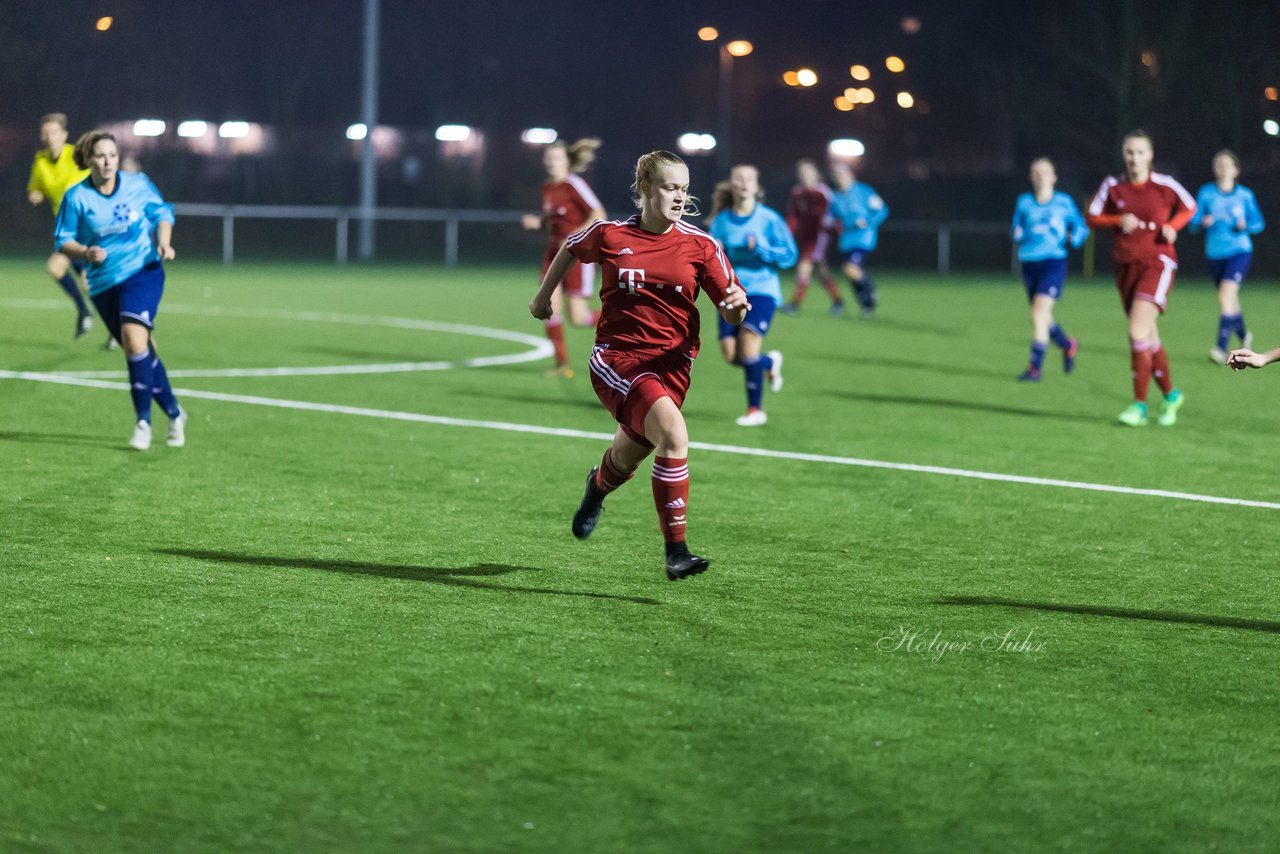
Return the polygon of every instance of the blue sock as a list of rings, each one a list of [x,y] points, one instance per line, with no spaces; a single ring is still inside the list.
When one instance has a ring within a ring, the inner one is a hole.
[[[1221,315],[1219,320],[1216,345],[1218,349],[1225,351],[1228,346],[1232,332],[1235,331],[1237,318],[1226,315]]]
[[[61,278],[58,282],[59,286],[63,289],[76,305],[77,309],[81,316],[88,315],[90,311],[80,290],[77,280],[72,274],[68,273]]]
[[[164,365],[152,344],[150,350],[152,373],[152,392],[155,401],[170,419],[178,417],[180,411],[178,403],[170,385]]]
[[[1233,330],[1239,337],[1242,343],[1247,333],[1242,313],[1234,317],[1234,328]]]
[[[876,287],[870,276],[864,275],[863,279],[853,281],[855,296],[861,307],[865,309],[874,309],[877,302]]]
[[[1047,348],[1047,343],[1032,341],[1030,348],[1030,366],[1037,372],[1041,371]]]
[[[1070,348],[1070,341],[1069,337],[1061,327],[1055,321],[1052,325],[1049,331],[1049,335],[1053,343],[1058,347],[1065,350]]]
[[[757,356],[753,359],[743,361],[743,367],[745,373],[748,408],[761,408],[766,357]]]
[[[150,423],[151,419],[151,403],[153,394],[154,378],[151,353],[149,352],[126,357],[130,381],[130,391],[138,420]]]

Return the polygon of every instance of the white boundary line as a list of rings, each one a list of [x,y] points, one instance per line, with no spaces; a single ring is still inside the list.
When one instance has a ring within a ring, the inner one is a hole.
[[[711,452],[948,476],[1011,483],[1170,499],[1203,503],[1280,510],[1280,503],[1181,492],[1005,474],[944,467],[696,442],[690,442],[690,448]],[[458,418],[339,405],[186,389],[174,389],[177,395],[193,398],[287,409],[348,415],[448,426],[584,439],[607,442],[612,440],[613,434],[563,428]],[[111,390],[128,390],[129,384],[46,373],[0,371],[0,379],[14,379]]]
[[[328,366],[311,366],[260,368],[170,370],[167,375],[172,378],[201,378],[319,376],[439,371],[460,368],[471,368],[531,362],[553,356],[554,348],[547,339],[501,329],[406,318],[335,313],[244,309],[165,304],[165,313],[220,317],[298,321],[386,327],[482,337],[524,344],[531,349],[516,354],[480,357],[459,361],[409,362]],[[66,306],[61,301],[13,299],[0,301],[0,306],[7,308],[62,309]],[[128,375],[120,371],[66,371],[59,375],[87,378],[122,378]]]

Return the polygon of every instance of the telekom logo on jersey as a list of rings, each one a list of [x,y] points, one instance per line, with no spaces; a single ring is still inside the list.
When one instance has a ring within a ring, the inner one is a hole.
[[[645,288],[645,270],[638,268],[618,268],[618,287],[626,289],[628,293],[633,295]],[[675,286],[676,293],[682,292],[683,286]],[[655,287],[660,290],[664,288],[664,284],[656,284]]]

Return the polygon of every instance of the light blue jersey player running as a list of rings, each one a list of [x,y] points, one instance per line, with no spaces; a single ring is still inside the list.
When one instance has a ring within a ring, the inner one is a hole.
[[[1078,340],[1067,335],[1054,318],[1054,305],[1061,298],[1066,276],[1068,247],[1080,248],[1089,236],[1088,227],[1075,202],[1066,194],[1055,190],[1057,178],[1053,163],[1047,158],[1039,158],[1031,163],[1029,177],[1034,191],[1019,196],[1012,219],[1011,236],[1018,249],[1027,296],[1031,309],[1032,335],[1029,366],[1017,379],[1026,382],[1040,382],[1044,357],[1050,340],[1063,351],[1063,371],[1068,374],[1073,370],[1078,349]]]
[[[775,350],[761,354],[763,340],[770,328],[776,308],[783,300],[778,270],[792,267],[798,259],[798,249],[784,218],[774,210],[760,203],[759,175],[755,166],[740,164],[732,168],[728,184],[716,187],[709,232],[723,247],[749,302],[749,312],[737,328],[721,319],[718,331],[722,354],[728,363],[740,365],[744,369],[747,404],[747,412],[735,420],[739,426],[760,426],[768,421],[762,405],[764,383],[767,377],[772,392],[780,391],[783,384],[781,351]]]
[[[1188,225],[1193,234],[1203,228],[1206,233],[1206,256],[1211,277],[1218,290],[1220,313],[1216,343],[1210,351],[1210,359],[1219,364],[1227,364],[1228,348],[1232,334],[1239,336],[1241,349],[1250,349],[1253,336],[1247,331],[1243,318],[1239,292],[1251,264],[1253,244],[1251,236],[1264,230],[1265,223],[1253,192],[1237,183],[1240,168],[1237,156],[1228,149],[1216,153],[1213,162],[1215,182],[1203,185],[1197,193],[1195,214]]]
[[[128,445],[137,450],[147,450],[151,443],[151,402],[153,397],[170,419],[167,444],[172,447],[184,446],[186,416],[173,394],[166,371],[150,339],[165,282],[162,262],[175,257],[171,242],[173,211],[144,174],[120,172],[118,143],[110,133],[98,130],[85,133],[76,144],[75,156],[78,166],[90,169],[89,177],[69,189],[63,198],[55,228],[55,249],[71,258],[86,261],[90,297],[109,330],[124,349],[137,421]]]
[[[831,173],[835,186],[829,212],[839,229],[838,248],[843,272],[850,279],[864,319],[874,316],[878,301],[878,293],[874,283],[866,272],[866,261],[878,245],[878,228],[888,218],[889,208],[872,186],[856,181],[851,165],[844,161],[832,161]]]

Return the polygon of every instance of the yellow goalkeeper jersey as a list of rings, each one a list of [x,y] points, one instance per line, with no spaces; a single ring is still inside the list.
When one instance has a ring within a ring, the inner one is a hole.
[[[41,149],[35,156],[28,185],[28,192],[37,191],[44,195],[51,205],[55,216],[58,211],[64,194],[71,187],[80,182],[89,175],[89,170],[79,169],[74,162],[74,147],[67,143],[55,160],[47,149]]]

